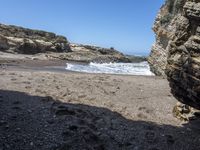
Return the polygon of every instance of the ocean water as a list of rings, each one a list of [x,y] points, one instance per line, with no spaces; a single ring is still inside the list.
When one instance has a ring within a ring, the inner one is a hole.
[[[112,74],[116,74],[133,75],[141,75],[152,76],[154,75],[150,70],[149,64],[146,62],[142,62],[140,63],[104,63],[100,64],[96,63],[92,63],[85,65],[87,64],[75,64],[67,63],[66,66],[66,70],[81,72],[90,73],[99,73]]]

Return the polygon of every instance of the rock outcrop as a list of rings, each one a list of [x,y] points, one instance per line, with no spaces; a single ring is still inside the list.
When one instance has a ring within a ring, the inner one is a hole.
[[[87,63],[91,62],[102,63],[119,62],[123,62],[125,63],[129,62],[133,62],[134,60],[127,56],[126,56],[113,48],[104,48],[95,46],[79,44],[70,43],[69,45],[70,45],[71,52],[65,53],[52,53],[47,55],[51,58],[53,58],[63,60],[81,62]]]
[[[90,62],[104,63],[113,62],[131,62],[131,60],[123,54],[113,48],[104,48],[95,46],[79,44],[72,44],[71,42],[70,46],[70,50],[71,48],[72,52],[64,54],[59,58],[73,61]]]
[[[136,57],[132,57],[126,56],[113,48],[104,48],[95,46],[69,43],[64,36],[59,36],[53,33],[44,31],[37,30],[33,30],[25,28],[9,25],[0,24],[0,52],[3,52],[15,54],[27,54],[29,55],[24,57],[29,57],[36,59],[59,59],[71,61],[88,62],[95,62],[99,63],[112,62],[134,62],[143,61],[145,58]],[[19,55],[22,57],[24,56]],[[2,56],[3,57],[6,55]],[[17,55],[15,58],[16,59]]]
[[[149,60],[152,70],[155,74],[162,75],[166,73],[168,80],[169,80],[173,95],[180,101],[195,108],[200,109],[200,0],[167,0],[165,4],[161,9],[158,15],[153,28],[157,36],[156,43],[153,47]]]
[[[51,52],[63,52],[70,51],[69,43],[65,37],[61,36],[57,36],[56,34],[48,32],[36,30],[33,30],[15,26],[7,25],[0,24],[0,50],[3,51],[12,53],[31,54],[42,53],[50,51]]]

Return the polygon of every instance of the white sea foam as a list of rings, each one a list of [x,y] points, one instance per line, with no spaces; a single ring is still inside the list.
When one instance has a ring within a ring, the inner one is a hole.
[[[150,68],[147,62],[143,62],[139,63],[105,63],[101,64],[95,63],[91,63],[87,65],[79,64],[75,64],[67,63],[66,71],[67,70],[75,71],[79,72],[94,73],[100,73],[115,74],[119,74],[136,75],[146,75],[150,76],[154,75],[150,70]]]

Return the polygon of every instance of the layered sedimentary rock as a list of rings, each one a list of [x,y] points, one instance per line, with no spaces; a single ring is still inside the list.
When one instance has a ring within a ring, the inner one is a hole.
[[[56,34],[48,32],[37,30],[33,30],[15,26],[7,25],[0,24],[0,50],[3,51],[13,53],[30,54],[43,53],[48,51],[53,52],[61,52],[70,51],[69,44],[66,38],[62,36],[57,36]]]
[[[157,37],[156,39],[156,43],[153,48],[149,60],[152,70],[157,74],[164,75],[164,71],[165,72],[170,83],[171,88],[174,95],[178,100],[195,108],[200,109],[200,0],[167,0],[165,5],[161,9],[155,22],[154,29]]]
[[[113,48],[104,48],[95,46],[78,44],[70,44],[64,36],[59,36],[53,33],[44,31],[30,29],[9,25],[0,24],[0,52],[4,52],[16,54],[24,54],[28,54],[35,59],[59,59],[72,61],[91,62],[105,63],[106,62],[130,62],[136,60],[136,61],[140,60],[138,57],[134,59],[124,55],[118,51]],[[141,58],[142,62],[143,58]],[[15,58],[18,56],[16,55]]]
[[[79,44],[72,44],[71,42],[70,47],[70,48],[72,51],[71,53],[67,53],[61,56],[61,58],[69,60],[77,61],[88,62],[95,62],[99,63],[112,62],[131,62],[131,60],[123,54],[113,48],[104,48],[95,46]]]

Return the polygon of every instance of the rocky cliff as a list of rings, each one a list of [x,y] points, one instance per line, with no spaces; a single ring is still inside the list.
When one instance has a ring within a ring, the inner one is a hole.
[[[43,31],[27,29],[25,28],[15,26],[7,25],[0,24],[0,50],[6,52],[15,53],[30,54],[43,53],[48,51],[53,52],[63,52],[70,51],[69,44],[66,38],[62,36],[58,36],[53,33]]]
[[[156,34],[156,44],[153,46],[151,54],[148,60],[151,66],[152,71],[158,75],[162,75],[166,74],[171,86],[172,92],[177,99],[182,102],[198,109],[200,109],[200,0],[167,0],[165,4],[161,9],[156,19],[155,24],[153,28]]]
[[[23,57],[29,57],[35,59],[59,59],[72,61],[91,62],[105,63],[106,62],[131,62],[135,60],[138,61],[139,59],[134,59],[124,55],[118,51],[113,48],[104,48],[95,46],[69,43],[65,37],[56,35],[56,34],[49,32],[24,28],[11,25],[0,24],[0,53],[5,52],[5,53],[20,54],[27,54]],[[10,59],[13,55],[6,54],[1,54],[0,59],[5,56],[8,55]],[[15,55],[15,58],[19,56],[20,55]],[[141,57],[141,62],[143,59]]]

